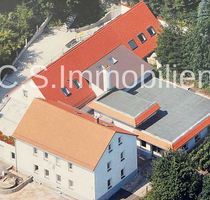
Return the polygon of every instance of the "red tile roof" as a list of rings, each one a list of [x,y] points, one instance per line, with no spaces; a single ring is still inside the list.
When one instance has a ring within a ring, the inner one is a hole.
[[[40,90],[44,97],[49,100],[57,101],[61,101],[72,106],[78,107],[85,103],[96,96],[83,77],[83,81],[82,88],[78,90],[74,87],[68,90],[73,94],[69,97],[67,99],[61,91],[61,71],[60,69],[61,65],[65,65],[65,79],[68,79],[69,75],[69,71],[73,71],[77,70],[84,71],[107,54],[120,45],[123,45],[130,49],[128,43],[131,39],[135,40],[138,46],[133,52],[137,55],[142,58],[146,56],[153,51],[156,46],[156,39],[157,35],[151,37],[146,29],[151,26],[158,32],[161,28],[158,21],[149,9],[146,4],[142,1],[133,7],[127,12],[114,20],[97,32],[91,37],[68,52],[58,60],[51,64],[47,67],[47,71],[41,71],[38,75],[45,76],[48,80],[49,84],[45,87]],[[137,35],[142,32],[146,35],[147,41],[142,44],[139,40]],[[44,82],[43,79],[36,77],[31,77],[37,86],[43,85]],[[65,86],[68,87],[68,81],[65,80]],[[75,74],[73,78],[78,78],[78,74]],[[56,88],[52,88],[52,84],[56,86]]]
[[[13,137],[32,145],[45,151],[53,154],[71,162],[79,165],[91,170],[94,170],[115,133],[127,134],[136,137],[137,135],[114,126],[110,124],[113,127],[107,127],[95,122],[95,119],[91,116],[78,110],[60,103],[39,99],[35,99],[27,111],[14,133]]]

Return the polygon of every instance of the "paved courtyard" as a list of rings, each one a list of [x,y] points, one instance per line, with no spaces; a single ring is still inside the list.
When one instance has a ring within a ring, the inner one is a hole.
[[[34,182],[32,182],[25,186],[24,188],[17,192],[16,193],[4,195],[0,194],[0,200],[70,200],[68,199],[73,200],[75,199],[69,198],[65,198],[58,194],[53,190],[44,186],[38,184]]]

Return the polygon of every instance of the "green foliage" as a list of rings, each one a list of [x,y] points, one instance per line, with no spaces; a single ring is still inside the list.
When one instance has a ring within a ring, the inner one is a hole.
[[[196,199],[201,191],[202,181],[201,177],[192,166],[191,161],[188,156],[188,154],[184,151],[171,151],[167,152],[164,152],[158,162],[155,162],[153,166],[153,173],[151,177],[152,184],[153,190],[149,195],[149,199],[162,200],[179,200],[183,199],[185,200]]]
[[[201,193],[199,196],[198,200],[210,200],[210,176],[205,176],[203,180],[202,192]]]

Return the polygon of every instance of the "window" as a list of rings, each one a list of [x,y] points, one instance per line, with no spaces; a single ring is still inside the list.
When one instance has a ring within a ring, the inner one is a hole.
[[[102,71],[104,67],[102,66],[104,65],[99,65],[97,68],[101,71]]]
[[[108,149],[109,153],[111,153],[113,151],[112,146],[112,144],[109,144]]]
[[[112,64],[116,64],[118,62],[115,58],[111,57],[108,59]]]
[[[144,33],[140,33],[137,37],[138,37],[142,44],[147,41],[146,37],[145,37]]]
[[[74,86],[78,89],[81,88],[81,84],[79,83],[78,79],[74,79],[73,82]]]
[[[48,160],[48,153],[45,152],[44,155],[44,159],[47,160]]]
[[[138,47],[134,39],[133,39],[128,42],[128,43],[131,49],[134,50]]]
[[[122,139],[121,135],[118,139],[118,145],[120,146],[122,143]]]
[[[34,173],[38,174],[39,173],[39,169],[38,165],[34,165]]]
[[[121,163],[124,159],[125,160],[124,152],[123,151],[120,155]]]
[[[201,138],[200,137],[200,133],[196,135],[195,138],[195,143],[199,142]]]
[[[11,158],[14,159],[15,159],[15,153],[13,152],[11,152]]]
[[[27,98],[28,98],[28,91],[24,90],[23,91],[23,96]]]
[[[73,167],[72,163],[68,163],[68,169],[71,170],[73,169]]]
[[[156,33],[153,27],[151,25],[148,29],[147,27],[147,30],[151,37],[153,37]]]
[[[57,157],[56,160],[56,165],[59,166],[60,166],[60,158]]]
[[[187,151],[188,149],[188,143],[185,143],[182,147],[182,149]]]
[[[107,163],[107,171],[108,173],[111,169],[111,161]]]
[[[72,189],[73,187],[73,181],[71,180],[69,180],[69,188]]]
[[[107,182],[107,186],[108,190],[112,188],[112,180],[110,178]]]
[[[62,90],[62,91],[65,96],[68,97],[72,94],[71,93],[68,89],[67,87],[64,87],[60,89]]]
[[[61,184],[61,176],[60,175],[56,175],[56,182],[60,184]]]
[[[33,150],[33,154],[37,156],[38,152],[37,148],[34,148]]]
[[[125,169],[122,169],[121,172],[121,179],[125,178]]]
[[[162,149],[158,148],[160,147],[153,146],[152,148],[154,152],[161,153]]]
[[[46,168],[44,174],[45,172],[45,178],[49,178],[49,170],[46,170]]]
[[[142,147],[146,147],[146,142],[142,140],[141,141],[141,145]]]

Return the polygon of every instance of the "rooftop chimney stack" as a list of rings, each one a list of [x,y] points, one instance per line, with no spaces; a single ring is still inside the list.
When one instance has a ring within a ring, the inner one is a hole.
[[[111,89],[111,85],[110,72],[110,66],[106,65],[108,66],[103,66],[103,77],[104,91],[107,91]]]

